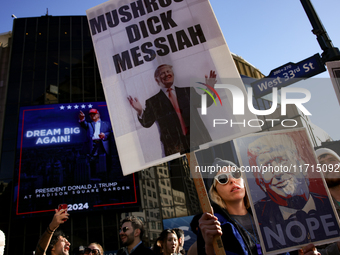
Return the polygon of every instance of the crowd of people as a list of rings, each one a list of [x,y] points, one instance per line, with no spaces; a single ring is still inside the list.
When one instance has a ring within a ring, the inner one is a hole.
[[[215,254],[213,243],[217,235],[221,237],[226,254],[262,254],[262,248],[260,242],[259,234],[256,229],[253,214],[251,210],[242,174],[238,167],[232,162],[216,158],[212,165],[219,169],[208,180],[208,190],[212,205],[213,213],[204,213],[195,216],[190,225],[191,229],[197,236],[197,240],[188,251],[184,251],[184,232],[180,229],[164,229],[154,243],[153,247],[149,248],[144,244],[143,239],[145,232],[143,222],[135,216],[129,216],[121,220],[119,232],[122,248],[118,250],[117,255],[153,255],[177,255],[186,254],[190,255],[199,254]],[[68,219],[69,214],[62,208],[60,211],[56,210],[52,220],[38,242],[35,253],[37,255],[68,255],[70,250],[70,244],[65,235],[58,227]],[[300,249],[286,254],[340,254],[340,242],[336,242],[317,248],[312,242]],[[340,216],[340,178],[335,171],[325,172],[325,179],[338,214]],[[339,166],[340,158],[336,152],[323,148],[316,151],[317,158],[320,164],[328,167],[332,165]],[[104,255],[104,251],[102,246],[98,243],[91,243],[82,249],[80,254]],[[235,171],[231,169],[239,169]]]

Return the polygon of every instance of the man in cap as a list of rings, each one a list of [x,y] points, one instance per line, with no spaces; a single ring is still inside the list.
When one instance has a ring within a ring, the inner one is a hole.
[[[142,239],[145,232],[143,222],[135,216],[129,216],[121,220],[121,227],[119,231],[119,235],[121,240],[124,247],[117,251],[117,255],[153,255],[154,253],[152,250],[144,246]]]
[[[89,111],[89,115],[91,120],[89,123],[85,119],[85,115],[81,110],[79,116],[79,120],[80,124],[87,132],[86,137],[86,141],[84,145],[83,152],[87,155],[91,170],[91,178],[95,177],[97,173],[97,165],[101,165],[103,169],[98,169],[100,173],[104,173],[111,168],[110,143],[112,138],[112,129],[110,123],[100,119],[100,114],[98,110],[93,108]],[[100,161],[106,163],[102,164],[99,164]]]
[[[328,171],[323,171],[324,176],[335,206],[337,212],[340,218],[340,158],[338,154],[334,151],[330,149],[326,148],[321,148],[316,150],[316,154],[318,161],[321,165],[321,169],[325,169],[325,166]],[[336,242],[329,245],[323,248],[325,249],[318,249],[322,255],[325,254],[340,254],[340,243]]]

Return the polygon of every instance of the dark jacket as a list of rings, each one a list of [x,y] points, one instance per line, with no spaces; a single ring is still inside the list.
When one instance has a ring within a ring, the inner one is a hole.
[[[227,211],[216,204],[212,204],[214,212],[214,214],[218,219],[221,224],[222,231],[223,233],[221,237],[223,242],[226,255],[231,255],[252,254],[257,255],[256,247],[252,251],[250,247],[252,242],[251,238],[245,230],[241,227],[232,219]],[[205,255],[205,243],[202,235],[199,229],[197,240],[197,247],[198,255]]]
[[[142,126],[148,128],[152,126],[156,121],[160,132],[160,139],[164,148],[164,152],[166,156],[174,154],[178,152],[183,152],[189,149],[211,141],[210,135],[198,113],[197,109],[201,107],[201,96],[196,92],[194,88],[188,87],[181,88],[175,87],[176,95],[182,117],[188,130],[187,135],[183,135],[182,128],[177,114],[169,99],[161,89],[157,94],[146,100],[146,105],[141,118],[138,118]],[[214,101],[209,97],[207,97],[207,106],[211,105]]]
[[[132,255],[154,255],[154,252],[150,249],[146,247],[145,247],[143,243],[139,244],[141,245],[138,245],[136,249],[131,253],[129,254]],[[125,249],[123,248],[122,248],[118,250],[117,255],[126,255]]]
[[[92,122],[82,121],[84,122],[80,122],[81,127],[85,129],[87,131],[86,136],[86,141],[84,144],[83,152],[86,154],[91,154],[93,147],[93,143],[92,138],[94,134],[95,130],[95,123],[91,121]],[[112,128],[109,122],[103,121],[101,119],[100,133],[104,133],[106,137],[102,140],[102,144],[106,154],[110,154],[110,144],[113,137],[112,136]]]

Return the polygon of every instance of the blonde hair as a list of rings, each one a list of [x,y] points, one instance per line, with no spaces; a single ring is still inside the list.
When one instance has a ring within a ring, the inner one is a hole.
[[[90,243],[88,246],[88,247],[92,245],[94,245],[98,247],[100,252],[100,255],[104,255],[104,251],[102,246],[98,243],[96,242],[92,242],[94,243]]]
[[[222,208],[226,209],[228,211],[227,206],[225,202],[218,193],[215,187],[214,183],[213,183],[210,188],[209,191],[209,195],[211,200]],[[249,200],[248,198],[247,191],[245,191],[244,202],[244,203],[247,210],[250,206]]]

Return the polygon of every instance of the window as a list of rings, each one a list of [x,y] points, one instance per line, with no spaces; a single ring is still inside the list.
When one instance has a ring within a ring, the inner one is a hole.
[[[156,198],[156,192],[153,192],[153,198]]]
[[[159,230],[163,229],[162,228],[161,223],[159,221],[157,224]]]
[[[151,227],[152,229],[156,229],[156,223],[155,222],[151,222]]]
[[[149,201],[149,207],[152,208],[153,208],[153,203],[150,199]]]
[[[163,194],[167,195],[165,194],[167,194],[166,189],[163,188],[162,191],[163,189]]]
[[[151,190],[147,190],[148,192],[148,196],[151,197]]]

